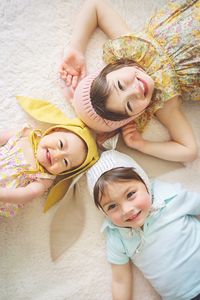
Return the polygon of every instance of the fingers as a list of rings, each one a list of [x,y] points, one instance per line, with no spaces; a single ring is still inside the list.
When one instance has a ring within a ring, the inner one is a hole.
[[[69,65],[63,64],[62,64],[59,70],[60,76],[65,82],[66,86],[71,86],[74,91],[77,86],[80,77],[81,79],[84,78],[86,75],[86,68],[87,67],[83,66],[82,67],[76,66],[76,69],[68,66]]]
[[[137,127],[135,122],[133,121],[130,122],[122,127],[125,128],[132,128],[132,130],[136,130],[136,126]]]
[[[67,75],[66,71],[61,69],[60,67],[59,72],[61,79],[65,80]]]
[[[123,126],[122,130],[122,134],[125,135],[132,134],[137,130],[134,128],[130,127],[126,127],[124,128]]]
[[[69,64],[70,63],[64,62],[61,66],[60,68],[62,72],[63,71],[72,75],[73,76],[77,76],[79,74],[80,70],[80,68],[76,66],[75,68],[74,66]]]
[[[67,86],[70,86],[72,81],[72,75],[70,74],[69,73],[66,77],[65,81]]]
[[[74,91],[76,87],[77,87],[78,81],[78,76],[73,76],[71,82],[71,86]]]
[[[63,63],[60,67],[59,69],[60,77],[64,80],[68,79],[67,78],[67,76],[69,80],[70,76],[77,76],[79,75],[79,71],[65,63]]]
[[[83,79],[86,75],[86,67],[84,64],[81,69],[81,74],[80,78]]]

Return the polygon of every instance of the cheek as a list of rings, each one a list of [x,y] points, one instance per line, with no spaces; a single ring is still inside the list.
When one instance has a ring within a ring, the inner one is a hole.
[[[150,210],[151,205],[151,201],[149,196],[145,196],[147,197],[142,197],[139,203],[140,203],[140,209],[145,210]]]
[[[121,221],[121,215],[119,211],[117,211],[113,213],[108,215],[108,217],[114,222],[112,223],[116,223],[115,224],[119,222],[120,219]]]
[[[55,163],[55,164],[51,166],[51,172],[56,175],[57,175],[63,172],[64,170],[63,165],[62,167],[61,163]]]

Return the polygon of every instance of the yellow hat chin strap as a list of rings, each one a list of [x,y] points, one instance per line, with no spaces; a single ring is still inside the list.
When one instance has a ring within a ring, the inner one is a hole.
[[[17,96],[17,99],[21,107],[30,115],[35,119],[44,122],[52,124],[53,126],[44,132],[43,136],[48,134],[54,129],[58,128],[62,128],[72,132],[78,136],[85,142],[87,149],[87,155],[85,161],[78,167],[72,170],[68,170],[68,171],[61,174],[67,176],[63,179],[62,179],[52,187],[49,193],[45,204],[44,211],[46,211],[51,207],[63,197],[67,191],[71,182],[71,178],[76,176],[85,171],[98,160],[99,157],[97,148],[96,143],[90,131],[80,119],[76,118],[71,119],[66,116],[62,111],[53,104],[47,101],[21,96]]]
[[[44,122],[59,126],[73,132],[83,139],[87,147],[88,152],[84,163],[76,169],[69,171],[64,174],[65,178],[62,179],[55,184],[50,191],[46,200],[44,210],[46,211],[62,198],[63,198],[59,205],[51,224],[50,235],[50,241],[51,255],[53,260],[57,259],[60,255],[76,241],[80,235],[82,231],[85,217],[82,197],[77,197],[76,191],[77,187],[76,183],[88,168],[94,164],[99,158],[96,142],[88,129],[82,121],[78,118],[70,119],[55,106],[52,103],[38,99],[29,98],[29,97],[18,96],[17,99],[22,108],[35,119]],[[52,130],[53,126],[49,129]]]

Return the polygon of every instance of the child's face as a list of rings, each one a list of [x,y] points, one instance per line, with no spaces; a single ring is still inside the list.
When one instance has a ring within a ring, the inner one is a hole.
[[[86,148],[83,140],[75,134],[69,131],[59,130],[60,131],[55,131],[44,136],[41,140],[38,145],[37,156],[38,161],[49,173],[57,175],[65,171],[73,169],[77,167],[83,163],[86,158]]]
[[[106,102],[106,109],[109,111],[123,114],[129,116],[137,116],[141,114],[149,104],[151,100],[154,88],[154,81],[146,72],[139,68],[135,66],[128,66],[112,71],[105,77],[111,90],[111,93]]]
[[[144,223],[146,218],[149,214],[151,206],[151,198],[145,186],[142,182],[133,179],[133,180],[108,183],[104,190],[103,196],[100,203],[104,211],[110,220],[116,225],[122,227],[128,227],[137,228],[142,227]]]

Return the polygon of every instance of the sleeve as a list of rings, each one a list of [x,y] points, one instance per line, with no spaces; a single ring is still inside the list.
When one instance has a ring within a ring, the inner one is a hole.
[[[198,192],[190,191],[182,187],[181,184],[177,183],[178,184],[174,184],[173,187],[174,188],[176,192],[176,196],[172,202],[173,208],[182,215],[193,215],[195,216],[200,215],[200,193]]]
[[[195,216],[200,215],[200,193],[196,192],[186,191],[188,190],[182,190],[181,193],[181,197],[183,198],[183,202],[182,205],[185,206],[186,212],[189,215],[193,215]]]
[[[132,60],[136,62],[146,69],[150,66],[155,57],[156,53],[155,49],[151,44],[151,43],[143,39],[132,34],[128,34],[120,37],[116,39],[107,41],[104,45],[103,50],[103,59],[106,64],[117,62],[115,61],[122,59]]]
[[[107,259],[110,263],[114,264],[118,264],[120,265],[128,263],[129,259],[129,258],[126,253],[122,242],[120,238],[117,236],[109,232],[107,232],[106,235],[106,239],[107,255]]]

